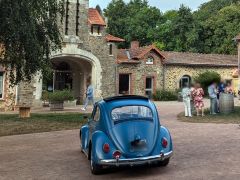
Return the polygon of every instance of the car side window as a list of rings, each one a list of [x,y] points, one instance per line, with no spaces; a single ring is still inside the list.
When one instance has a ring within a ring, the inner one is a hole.
[[[95,113],[93,119],[95,121],[99,121],[100,119],[100,110],[98,106],[97,106],[95,110]]]

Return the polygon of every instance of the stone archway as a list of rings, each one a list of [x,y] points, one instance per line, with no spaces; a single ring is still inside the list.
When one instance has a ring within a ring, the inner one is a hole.
[[[90,52],[80,49],[79,49],[77,44],[68,44],[63,48],[61,52],[56,52],[51,56],[52,61],[58,61],[69,63],[71,67],[73,67],[75,73],[84,73],[84,78],[79,78],[79,81],[83,81],[84,83],[85,84],[81,86],[81,93],[86,87],[85,82],[87,77],[91,76],[92,82],[92,84],[94,88],[94,93],[96,98],[98,99],[102,98],[102,92],[101,88],[102,84],[102,68],[99,59],[94,55]],[[92,66],[89,68],[85,68],[89,66]]]

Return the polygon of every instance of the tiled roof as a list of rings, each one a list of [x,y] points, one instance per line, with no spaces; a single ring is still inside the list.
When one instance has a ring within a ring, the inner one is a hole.
[[[145,56],[148,52],[152,51],[152,50],[157,52],[163,59],[165,59],[164,55],[160,52],[158,48],[157,48],[153,45],[148,45],[150,46],[146,46],[132,49],[119,49],[117,58],[117,62],[120,63],[139,63],[139,60]]]
[[[92,25],[97,25],[106,26],[106,24],[103,18],[99,13],[97,10],[98,9],[90,8],[89,7],[88,18],[88,22]]]
[[[124,42],[125,40],[114,36],[109,34],[107,34],[106,37],[105,37],[108,42]]]
[[[234,67],[238,65],[238,60],[236,55],[231,55],[211,54],[201,54],[197,53],[179,52],[171,52],[161,51],[163,55],[164,54],[166,58],[166,60],[165,61],[167,65],[185,65],[194,66],[198,65],[207,66],[232,66]]]

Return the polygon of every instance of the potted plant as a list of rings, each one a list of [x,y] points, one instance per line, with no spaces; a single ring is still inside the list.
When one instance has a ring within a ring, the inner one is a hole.
[[[42,92],[42,97],[41,98],[43,102],[43,107],[49,107],[49,92],[45,90]]]
[[[53,111],[60,111],[64,109],[64,105],[63,107],[64,101],[70,101],[74,100],[74,98],[72,94],[69,90],[65,90],[59,91],[61,90],[55,90],[55,91],[51,93],[50,92],[48,96],[50,103],[50,110]]]

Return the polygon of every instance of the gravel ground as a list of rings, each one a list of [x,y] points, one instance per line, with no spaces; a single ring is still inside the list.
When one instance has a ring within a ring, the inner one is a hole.
[[[162,124],[168,127],[172,135],[174,146],[174,155],[168,167],[164,168],[154,167],[128,168],[122,169],[99,176],[92,175],[90,171],[89,163],[86,158],[79,150],[78,130],[72,130],[56,132],[34,134],[0,137],[0,180],[9,180],[14,179],[18,180],[37,179],[47,179],[51,180],[58,179],[79,179],[83,180],[102,179],[140,179],[158,180],[165,179],[173,180],[177,179],[188,180],[196,179],[217,180],[240,180],[240,130],[238,125],[230,124],[207,124],[180,122],[176,120],[176,115],[182,111],[182,104],[173,102],[163,102],[157,104],[161,117]]]

